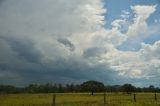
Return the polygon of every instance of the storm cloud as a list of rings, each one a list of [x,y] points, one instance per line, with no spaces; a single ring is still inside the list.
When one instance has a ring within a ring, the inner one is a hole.
[[[144,37],[147,38],[150,34],[157,33],[159,30],[150,31],[146,21],[150,15],[156,11],[156,6],[131,6],[130,8],[135,16],[130,23],[125,19],[117,19],[112,22],[112,28],[105,28],[105,23],[106,23],[104,14],[107,14],[108,9],[104,7],[104,1],[100,0],[72,0],[68,1],[64,0],[15,0],[14,1],[8,0],[6,1],[0,0],[0,83],[5,84],[25,85],[31,83],[79,83],[86,80],[97,80],[102,81],[106,84],[112,84],[133,83],[139,85],[148,84],[159,78],[159,69],[160,61],[158,56],[159,50],[159,41],[156,41],[153,45],[143,43],[143,37],[137,37],[141,34],[148,33],[148,35]],[[137,51],[132,51],[129,49],[124,50],[120,49],[134,46],[129,43],[132,38],[140,38],[141,40],[137,41],[140,47]],[[122,32],[123,25],[127,27],[125,32]],[[140,11],[145,9],[151,12]],[[149,82],[144,83],[145,79]],[[138,29],[144,29],[143,32]],[[153,68],[153,72],[149,70]]]

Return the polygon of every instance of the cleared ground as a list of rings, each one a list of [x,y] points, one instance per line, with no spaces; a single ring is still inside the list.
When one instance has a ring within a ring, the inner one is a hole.
[[[136,93],[136,102],[133,94],[129,95],[124,93],[106,93],[106,104],[105,106],[160,106],[160,94],[157,93],[157,101],[155,98],[155,94],[153,93]],[[52,106],[52,104],[53,94],[49,93],[51,94],[8,94],[1,94],[0,97],[0,106]],[[103,93],[97,93],[92,96],[90,93],[59,93],[57,94],[56,95],[56,106],[104,106],[104,95]]]

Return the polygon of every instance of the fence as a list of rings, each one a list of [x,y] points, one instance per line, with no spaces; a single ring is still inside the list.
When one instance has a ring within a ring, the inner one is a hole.
[[[134,103],[136,106],[136,102],[138,104],[148,105],[146,104],[151,103],[152,106],[154,101],[154,104],[155,102],[157,106],[160,106],[160,102],[158,105],[157,101],[158,102],[157,94],[156,93],[152,95],[149,95],[149,98],[148,95],[144,94],[146,95],[134,94],[136,93],[132,94],[126,94],[119,96],[121,95],[117,96],[116,94],[114,95],[118,97],[113,97],[110,95],[106,95],[106,93],[104,93],[103,96],[103,101],[102,105],[107,106],[112,106],[114,104],[117,106],[117,105],[121,105],[125,106],[124,105],[129,103],[132,104]],[[56,106],[56,95],[53,95],[53,102],[52,106]],[[113,100],[110,99],[112,98]],[[116,99],[117,98],[119,99]],[[114,100],[115,99],[117,100]]]
[[[88,94],[90,93],[63,93],[61,94],[35,94],[34,97],[33,99],[37,100],[37,103],[36,102],[28,104],[25,104],[28,102],[26,102],[23,104],[13,104],[16,102],[14,102],[11,104],[7,104],[7,103],[11,102],[9,98],[9,100],[3,103],[1,100],[6,100],[4,99],[9,97],[5,96],[7,97],[0,97],[0,101],[0,106],[160,106],[160,94],[158,93],[136,93],[132,94],[120,93],[96,93],[93,95]],[[25,100],[23,101],[30,99],[30,97],[26,98],[25,99],[26,95],[21,97],[21,95],[20,94],[17,98],[13,98],[17,96],[15,96],[11,97],[11,99],[20,100],[18,101]],[[46,101],[50,100],[51,101],[47,102]],[[38,99],[39,99],[41,100],[38,101]],[[37,96],[35,96],[35,95],[39,95]],[[3,104],[5,104],[6,102],[6,105]],[[30,95],[32,95],[31,93]],[[45,102],[43,102],[44,100]]]
[[[120,94],[121,95],[117,94],[118,95],[114,94],[116,95],[111,94],[107,96],[107,101],[106,99],[108,106],[113,106],[111,105],[118,106],[127,106],[125,105],[129,106],[127,105],[132,106],[160,106],[160,95],[156,93],[152,94],[154,93],[147,93],[149,94],[145,93],[137,93],[132,94],[122,94],[124,95]]]

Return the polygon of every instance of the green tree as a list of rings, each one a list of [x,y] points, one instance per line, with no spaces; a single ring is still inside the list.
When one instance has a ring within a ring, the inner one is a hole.
[[[29,84],[26,88],[27,92],[32,93],[37,93],[39,86],[38,84]]]
[[[83,82],[81,85],[82,91],[83,91],[91,92],[92,96],[94,92],[100,92],[104,91],[104,84],[101,82],[91,80],[89,81]]]
[[[122,87],[122,91],[125,92],[129,93],[128,94],[132,93],[135,89],[135,87],[133,85],[129,84],[124,84]]]
[[[0,94],[3,93],[15,93],[16,91],[16,87],[15,87],[11,85],[0,85]]]
[[[155,92],[155,87],[152,85],[151,84],[148,88],[149,92]]]

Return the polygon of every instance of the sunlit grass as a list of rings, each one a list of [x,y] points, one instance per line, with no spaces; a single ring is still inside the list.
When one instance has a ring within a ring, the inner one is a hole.
[[[106,93],[106,106],[145,106],[160,106],[160,94],[157,94],[157,101],[154,100],[154,94],[152,93],[137,93],[136,96],[136,102],[134,102],[133,97],[133,95],[129,95],[124,93]],[[53,97],[53,94],[51,93],[47,94],[11,94],[7,95],[7,94],[0,95],[0,106],[51,106]],[[90,93],[59,93],[57,94],[56,95],[56,106],[104,106],[104,102],[103,97],[104,99],[103,93],[97,93],[92,96]]]

